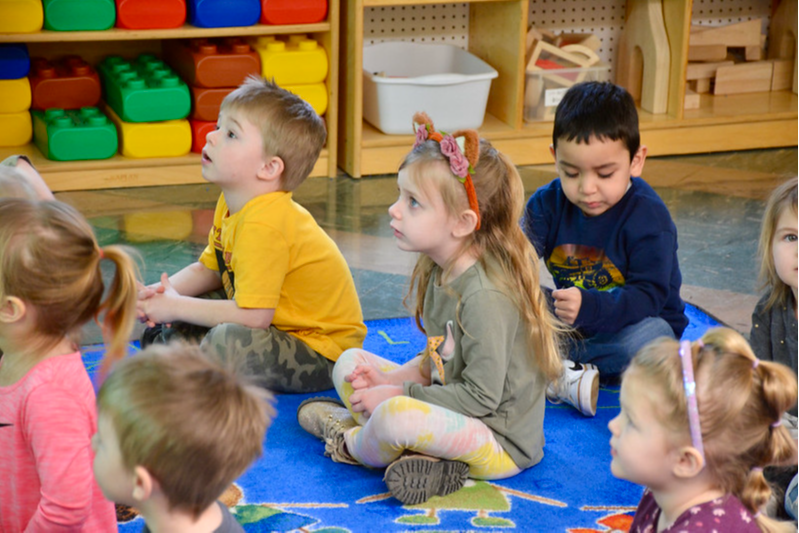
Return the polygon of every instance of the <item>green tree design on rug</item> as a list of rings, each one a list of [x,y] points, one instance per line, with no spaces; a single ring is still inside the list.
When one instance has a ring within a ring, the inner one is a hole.
[[[565,503],[510,489],[484,481],[469,481],[465,487],[454,493],[444,497],[434,497],[422,504],[404,507],[405,509],[426,511],[422,514],[411,514],[400,517],[395,521],[400,524],[417,525],[437,525],[441,522],[437,514],[440,510],[476,512],[476,516],[471,519],[471,523],[474,527],[487,528],[515,528],[516,524],[511,520],[495,516],[490,516],[489,513],[499,513],[511,511],[511,504],[508,495],[559,507],[567,507]]]

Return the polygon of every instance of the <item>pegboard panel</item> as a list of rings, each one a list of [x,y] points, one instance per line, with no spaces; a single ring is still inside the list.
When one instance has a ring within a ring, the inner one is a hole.
[[[364,11],[364,44],[373,44],[388,41],[405,41],[452,44],[464,49],[468,48],[469,4],[464,4],[439,4],[404,6],[391,6],[367,8]]]
[[[766,34],[771,15],[771,0],[693,0],[692,13],[692,25],[721,26],[739,22],[743,22],[759,18],[764,20],[763,32]]]

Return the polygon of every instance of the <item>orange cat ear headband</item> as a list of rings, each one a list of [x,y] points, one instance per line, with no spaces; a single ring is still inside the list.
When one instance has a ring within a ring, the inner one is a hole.
[[[479,136],[476,130],[459,130],[452,134],[436,131],[432,121],[425,112],[417,112],[413,118],[416,135],[415,148],[427,140],[433,140],[439,143],[442,154],[448,159],[452,173],[464,184],[470,208],[477,214],[476,230],[480,228],[480,213],[476,193],[471,176],[478,161],[479,155]]]

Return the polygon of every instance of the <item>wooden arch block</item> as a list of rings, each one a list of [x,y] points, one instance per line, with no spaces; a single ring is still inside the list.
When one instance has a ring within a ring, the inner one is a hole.
[[[663,8],[661,0],[632,0],[628,4],[628,16],[620,39],[617,69],[617,82],[628,90],[636,100],[640,100],[640,108],[654,114],[667,113],[670,64],[670,50],[663,17]]]

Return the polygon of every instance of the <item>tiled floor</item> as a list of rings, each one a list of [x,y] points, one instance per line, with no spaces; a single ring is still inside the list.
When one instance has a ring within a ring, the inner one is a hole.
[[[780,181],[797,174],[797,148],[647,159],[643,177],[656,188],[668,206],[678,228],[680,249],[678,253],[683,276],[683,298],[748,335],[751,311],[757,300],[755,253],[764,198]],[[351,266],[366,319],[408,316],[401,303],[415,256],[398,250],[392,239],[387,208],[396,198],[395,176],[369,177],[357,180],[343,176],[335,179],[309,179],[295,193],[295,199],[307,208],[335,240]],[[219,191],[212,185],[183,186],[58,193],[57,198],[78,207],[95,227],[101,244],[126,243],[137,249],[142,257],[145,282],[156,281],[162,271],[172,273],[195,259],[203,248]],[[527,195],[555,177],[554,165],[521,168]],[[96,332],[90,329],[85,342],[96,342]]]

